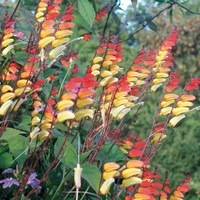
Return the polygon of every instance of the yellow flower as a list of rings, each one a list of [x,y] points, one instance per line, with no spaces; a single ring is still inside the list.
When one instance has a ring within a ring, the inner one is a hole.
[[[129,168],[122,171],[122,177],[124,178],[128,178],[132,176],[141,174],[142,170],[141,172],[141,169],[137,168]]]
[[[172,127],[176,126],[176,124],[184,118],[185,118],[185,115],[183,114],[176,116],[172,118],[171,119],[169,122],[169,126]]]
[[[106,179],[108,180],[104,181],[100,189],[100,193],[103,195],[109,194],[108,193],[112,184],[113,182],[114,184],[115,179],[113,178],[109,178],[111,179]]]
[[[127,168],[132,168],[139,167],[143,167],[144,163],[143,161],[137,160],[131,160],[127,162],[126,165]]]
[[[38,125],[41,120],[38,116],[34,116],[32,120],[31,121],[31,125],[33,126]]]
[[[178,95],[176,94],[171,93],[173,94],[168,94],[164,95],[164,99],[165,101],[169,101],[174,100],[178,98]]]
[[[57,104],[57,108],[60,112],[61,111],[65,109],[74,105],[74,102],[70,100],[62,100],[58,102]]]
[[[103,175],[103,179],[106,180],[110,178],[112,178],[116,177],[120,175],[119,171],[115,170],[108,172],[104,172]]]
[[[162,101],[161,103],[161,107],[164,108],[170,105],[171,103],[172,105],[175,101],[176,100],[172,100],[168,101]]]
[[[7,112],[13,103],[13,101],[11,100],[9,100],[5,102],[1,105],[0,110],[0,115],[4,116]]]
[[[102,65],[103,67],[107,67],[113,63],[112,61],[104,61]]]
[[[108,172],[119,169],[120,167],[120,165],[114,162],[107,162],[109,163],[105,163],[103,167],[104,169],[104,171]]]
[[[95,64],[100,62],[104,59],[101,57],[95,57],[93,60],[94,65]]]
[[[9,85],[3,85],[1,89],[2,92],[5,93],[11,91],[13,91],[13,88]]]
[[[40,40],[38,44],[39,46],[39,48],[43,48],[56,39],[55,38],[54,36],[49,36],[47,37],[46,37]]]
[[[78,108],[82,108],[93,103],[94,100],[91,98],[81,98],[83,99],[78,99],[76,105]]]
[[[126,188],[130,186],[142,183],[142,179],[141,179],[137,177],[129,177],[131,178],[124,179],[122,182],[122,186]]]
[[[58,113],[57,117],[57,121],[59,122],[63,122],[70,119],[74,119],[75,117],[74,113],[73,113],[70,111],[63,111],[59,113]]]
[[[167,115],[171,113],[172,109],[172,107],[164,107],[166,108],[162,108],[160,112],[161,117],[163,115]]]
[[[16,95],[12,92],[8,92],[4,94],[1,96],[1,102],[4,103],[9,100],[13,99],[15,96]]]
[[[175,108],[172,110],[172,114],[176,116],[181,114],[184,113],[188,112],[189,110],[189,108],[187,107],[177,107],[179,108]]]
[[[161,141],[162,140],[167,137],[164,133],[154,133],[153,135],[153,139],[151,140],[151,144],[153,144]]]
[[[75,118],[76,120],[80,120],[85,117],[90,117],[92,119],[94,114],[94,110],[90,109],[82,109],[78,110],[75,114]]]
[[[177,104],[178,107],[189,107],[193,106],[193,103],[189,101],[178,101]]]

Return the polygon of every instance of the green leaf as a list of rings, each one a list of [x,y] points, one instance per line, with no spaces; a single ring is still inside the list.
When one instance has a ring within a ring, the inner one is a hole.
[[[115,12],[112,12],[112,16],[115,22],[119,27],[121,23],[121,22],[120,18],[118,16]]]
[[[152,22],[148,22],[148,27],[152,30],[156,32],[157,32],[157,26],[154,22],[150,21]]]
[[[0,151],[0,155],[8,151],[9,149],[9,147],[7,143],[2,141],[1,140]]]
[[[6,152],[0,155],[0,162],[1,160],[0,165],[0,169],[4,169],[9,167],[12,166],[13,162],[13,159],[11,154]]]
[[[76,166],[78,159],[77,155],[76,150],[73,145],[69,142],[67,141],[59,157],[59,159],[63,164],[67,165],[72,168],[74,168]],[[54,154],[57,155],[60,149],[63,144],[65,138],[63,138],[59,137],[56,142],[54,146]]]
[[[17,129],[22,130],[29,132],[30,131],[30,127],[31,117],[30,115],[24,115],[26,114],[22,115],[22,119],[21,123],[17,126]]]
[[[95,17],[95,12],[93,7],[91,3],[87,0],[78,0],[78,9],[80,14],[87,22],[90,28],[92,27]]]
[[[109,144],[105,144],[101,149],[97,156],[97,159],[101,161],[106,162],[112,161],[112,162],[124,160],[125,158],[125,156],[117,145]]]
[[[19,165],[22,166],[27,156],[26,157],[26,152],[28,148],[28,144],[27,141],[28,141],[27,137],[25,137],[19,134],[23,133],[25,133],[21,131],[16,129],[11,128],[7,128],[2,137],[0,138],[7,141],[9,146],[10,152],[12,153],[16,160]]]
[[[93,150],[90,150],[86,152],[81,154],[80,157],[80,163],[84,163],[82,162],[89,156],[92,151]]]
[[[12,139],[16,137],[20,134],[25,133],[23,131],[12,128],[7,128],[4,132],[1,138],[0,139],[3,139],[7,141],[8,140]]]
[[[17,51],[15,54],[15,61],[22,65],[24,65],[24,63],[27,57],[27,53],[24,51]]]
[[[84,178],[89,184],[96,192],[96,193],[98,192],[101,176],[101,174],[98,168],[92,164],[88,163],[84,163],[84,164],[80,166],[83,168],[82,174],[82,178]]]
[[[7,140],[9,145],[10,150],[15,158],[15,159],[19,165],[19,166],[23,166],[23,164],[25,160],[27,157],[26,152],[27,154],[28,147],[27,142],[27,138],[23,136],[19,135],[14,138]]]
[[[83,18],[79,12],[74,12],[75,18],[74,20],[75,24],[79,25],[85,28],[87,31],[92,32],[93,32],[93,31],[87,21]]]

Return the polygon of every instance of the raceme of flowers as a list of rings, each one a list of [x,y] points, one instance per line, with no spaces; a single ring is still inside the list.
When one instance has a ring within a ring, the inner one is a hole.
[[[92,122],[83,145],[83,152],[94,149],[90,161],[94,163],[98,152],[108,139],[113,141],[121,150],[127,159],[123,162],[108,162],[102,164],[102,178],[99,193],[106,196],[114,185],[125,191],[125,200],[155,199],[158,197],[163,200],[167,199],[174,200],[182,199],[189,188],[189,174],[182,183],[171,192],[167,175],[164,182],[159,182],[160,177],[157,170],[151,173],[149,160],[155,153],[157,147],[167,135],[167,127],[174,127],[191,111],[196,109],[194,102],[196,97],[190,92],[199,88],[200,78],[191,78],[181,92],[178,91],[180,80],[177,73],[173,71],[173,61],[172,48],[176,43],[178,32],[176,27],[161,44],[157,51],[142,48],[130,67],[124,73],[120,65],[123,58],[123,48],[119,40],[110,34],[108,38],[102,37],[91,63],[83,75],[78,74],[78,65],[74,63],[79,55],[70,51],[67,55],[67,46],[71,41],[72,29],[75,25],[74,21],[74,8],[69,3],[61,14],[61,0],[50,1],[46,0],[39,1],[35,16],[37,21],[38,37],[31,36],[27,48],[23,48],[27,56],[23,63],[16,62],[14,53],[15,43],[19,42],[20,38],[15,38],[15,20],[10,18],[6,11],[1,39],[1,54],[3,58],[12,55],[8,62],[5,62],[0,74],[0,115],[2,119],[1,136],[9,125],[9,121],[28,101],[31,105],[29,110],[31,118],[28,136],[31,141],[35,139],[41,142],[48,141],[54,137],[53,132],[56,126],[62,124],[68,133],[73,129],[80,128],[87,122]],[[123,129],[119,126],[116,132],[113,121],[122,121],[135,106],[144,104],[143,99],[149,92],[154,92],[163,85],[163,93],[155,119],[150,132],[150,136],[146,141],[133,135],[116,141],[117,135]],[[11,176],[6,177],[0,181],[4,189],[20,185],[20,178],[13,173]],[[32,171],[29,175],[26,184],[38,190],[42,189],[36,172]],[[75,172],[75,182],[76,188],[81,188],[81,175],[83,170],[78,163]],[[104,7],[96,16],[96,21],[100,20],[108,12],[108,7]],[[53,74],[46,73],[55,67],[54,62],[59,63],[60,69]],[[66,70],[65,76],[61,76],[61,70]],[[75,39],[84,39],[83,36]],[[36,42],[31,42],[34,38]]]

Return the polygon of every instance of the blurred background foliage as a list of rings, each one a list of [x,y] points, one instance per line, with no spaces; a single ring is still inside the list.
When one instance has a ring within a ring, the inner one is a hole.
[[[194,13],[200,13],[199,1],[195,0],[181,1],[176,1],[188,9],[188,11],[177,5],[173,6],[172,9],[167,9],[163,12],[151,22],[149,20],[161,10],[168,6],[171,1],[159,0],[146,0],[140,1],[132,0],[134,6],[130,5],[126,10],[122,10],[120,6],[120,1],[116,2],[116,6],[108,21],[106,32],[107,36],[110,32],[118,35],[123,42],[124,50],[124,60],[120,66],[126,70],[131,64],[134,58],[142,46],[154,48],[158,48],[160,41],[167,36],[174,26],[178,27],[179,33],[178,43],[174,50],[175,64],[175,68],[179,73],[184,84],[191,76],[200,76],[200,19],[199,14]],[[174,185],[179,183],[187,172],[192,172],[191,189],[185,199],[190,200],[200,200],[200,125],[199,121],[200,117],[200,112],[191,112],[186,119],[181,122],[176,128],[172,128],[168,130],[168,136],[159,150],[158,154],[153,159],[152,167],[157,166],[163,178],[166,171],[168,172],[170,181]],[[94,24],[93,28],[89,28],[85,25],[77,22],[78,26],[82,29],[78,32],[76,28],[73,32],[77,32],[77,36],[88,32],[92,32],[92,39],[86,43],[79,42],[73,46],[75,52],[79,52],[77,64],[79,65],[80,73],[84,73],[86,67],[90,65],[90,61],[93,57],[100,38],[100,35],[104,29],[106,17],[103,18],[105,19]],[[144,137],[148,135],[148,130],[150,129],[156,107],[155,102],[159,103],[159,92],[148,96],[143,109],[140,110],[136,119],[130,114],[128,119],[123,126],[127,128],[133,133],[136,133]],[[33,0],[22,0],[21,5],[17,13],[18,22],[20,22],[17,29],[24,32],[28,36],[30,29],[34,31],[34,18],[33,16],[37,1]],[[17,1],[0,0],[0,15],[4,16],[5,9],[13,11]],[[96,11],[100,10],[107,5],[115,2],[114,0],[90,0]],[[76,4],[76,0],[63,0],[63,9],[68,2]],[[198,98],[197,101],[200,101],[200,93],[197,93]],[[133,35],[139,28],[143,29],[137,33]]]

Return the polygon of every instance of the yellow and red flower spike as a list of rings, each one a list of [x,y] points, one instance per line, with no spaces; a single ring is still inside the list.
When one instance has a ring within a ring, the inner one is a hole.
[[[40,23],[44,21],[45,19],[45,17],[44,16],[47,10],[48,5],[49,1],[50,0],[40,0],[39,4],[38,2],[38,7],[36,11],[35,17],[38,22]]]
[[[151,91],[155,92],[162,84],[164,82],[166,82],[168,75],[169,72],[171,71],[169,67],[173,67],[173,61],[172,63],[173,58],[171,54],[172,47],[175,45],[177,39],[177,35],[178,35],[177,29],[174,29],[170,35],[165,39],[161,45],[159,50],[156,56],[156,61],[154,65],[153,71],[155,72],[155,76],[152,82],[153,86],[152,85]],[[168,90],[170,90],[170,87],[168,87]],[[166,68],[167,70],[164,69]]]
[[[184,198],[184,193],[188,192],[188,191],[190,187],[189,188],[190,179],[190,175],[186,176],[186,177],[179,186],[175,189],[171,195],[170,194],[169,200],[183,200]]]
[[[14,42],[14,38],[13,38],[15,30],[13,27],[15,23],[15,20],[11,19],[8,14],[8,11],[6,11],[4,21],[2,37],[1,43],[1,47],[3,48],[2,52],[2,56],[6,56],[10,50],[11,51],[14,47],[13,42]]]
[[[55,58],[63,51],[65,46],[62,46],[63,45],[67,44],[70,40],[69,36],[73,34],[73,31],[69,30],[75,26],[75,25],[72,21],[74,17],[73,13],[74,9],[73,9],[72,5],[67,5],[66,9],[60,20],[57,28],[54,35],[55,35],[55,39],[56,40],[52,41],[52,45],[53,49],[49,52],[50,58]],[[62,51],[60,51],[60,46],[64,47],[62,49],[61,47]],[[56,51],[54,50],[59,51],[59,53],[55,52]]]

